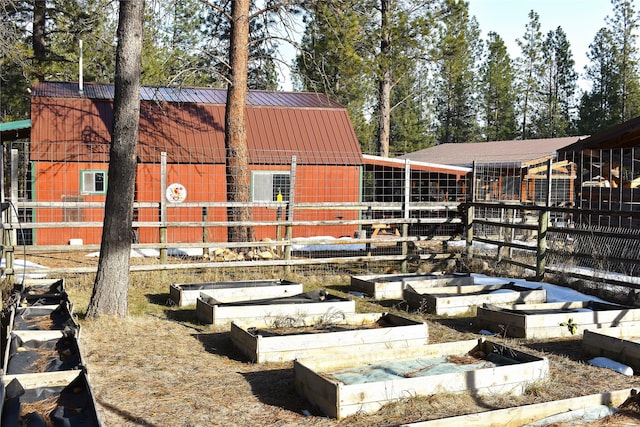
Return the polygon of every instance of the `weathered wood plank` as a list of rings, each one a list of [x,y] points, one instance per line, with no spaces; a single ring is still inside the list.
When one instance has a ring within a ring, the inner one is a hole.
[[[624,327],[603,328],[592,330],[585,330],[583,336],[582,347],[587,353],[595,357],[606,357],[613,360],[630,366],[636,373],[640,372],[640,331],[640,327],[633,327],[625,325]]]
[[[440,419],[419,422],[401,425],[401,427],[440,427],[463,426],[508,427],[518,427],[550,416],[569,411],[604,405],[615,407],[623,403],[630,394],[631,389],[623,389],[609,392],[554,401],[502,409]]]
[[[217,325],[228,325],[234,320],[248,320],[260,318],[274,319],[292,317],[294,318],[312,315],[324,315],[334,313],[355,313],[355,301],[336,298],[332,300],[311,303],[289,304],[272,304],[258,305],[254,304],[240,305],[228,305],[215,301],[211,302],[199,297],[196,303],[196,312],[198,319],[205,323]]]

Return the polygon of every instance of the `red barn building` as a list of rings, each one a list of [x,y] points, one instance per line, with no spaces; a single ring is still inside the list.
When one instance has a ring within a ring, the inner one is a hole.
[[[51,202],[51,207],[35,209],[34,222],[41,223],[66,221],[66,228],[40,228],[34,231],[33,244],[66,244],[71,239],[82,239],[85,244],[100,243],[103,208],[109,179],[107,175],[112,126],[114,86],[104,84],[85,84],[81,92],[77,83],[42,82],[32,89],[31,138],[29,153],[33,199],[38,202]],[[346,109],[322,94],[249,91],[246,114],[252,201],[272,203],[280,192],[286,201],[290,194],[295,194],[295,202],[357,202],[361,200],[362,153]],[[207,203],[206,218],[210,221],[226,221],[226,207],[211,202],[226,202],[224,127],[226,89],[143,87],[141,91],[141,105],[135,202],[137,206],[134,218],[138,221],[155,222],[160,220],[158,208],[165,186],[175,183],[186,189],[186,200],[167,209],[167,222],[202,222]],[[295,220],[358,219],[355,211],[315,210],[295,210]],[[294,236],[307,237],[316,234],[340,236],[353,234],[355,226],[333,225],[323,230],[300,226],[294,228]],[[172,227],[169,242],[199,242],[203,237],[203,229],[196,227]],[[158,242],[158,228],[140,227],[135,238],[142,243]],[[277,210],[272,207],[253,207],[255,220],[275,220]],[[226,241],[226,227],[212,227],[205,232],[209,241]],[[256,227],[257,238],[274,237],[274,226]],[[96,224],[74,227],[73,222]],[[290,168],[293,155],[296,160],[296,168]]]

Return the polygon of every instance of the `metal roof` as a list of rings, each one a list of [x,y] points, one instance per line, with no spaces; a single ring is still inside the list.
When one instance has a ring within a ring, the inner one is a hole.
[[[0,123],[0,137],[2,141],[13,140],[20,138],[29,138],[29,131],[31,127],[31,120],[24,120],[16,121]]]
[[[363,158],[365,165],[372,166],[377,166],[388,167],[398,169],[404,169],[408,160],[411,170],[415,170],[455,175],[459,177],[467,174],[473,170],[471,168],[456,166],[422,162],[418,161],[413,161],[408,159],[390,158],[363,154]]]
[[[346,165],[359,165],[363,163],[361,150],[346,108],[320,94],[250,92],[252,101],[246,108],[246,128],[250,162],[257,164],[288,164],[294,154],[299,164]],[[193,89],[182,91],[156,88],[153,93],[159,94],[165,102],[157,102],[158,97],[144,98],[141,103],[138,154],[140,162],[156,162],[160,152],[166,152],[170,163],[225,163],[224,126],[226,91],[217,89]],[[108,155],[113,116],[113,101],[107,96],[89,97],[98,94],[107,95],[110,87],[106,85],[87,85],[82,95],[77,94],[78,84],[44,83],[36,86],[32,92],[32,159],[52,161],[66,160],[85,161],[104,161]],[[207,100],[210,102],[186,102],[187,99]]]
[[[636,147],[640,146],[640,117],[636,117],[620,124],[609,127],[575,143],[563,148],[561,152],[575,152],[583,150],[596,149],[619,149]]]
[[[555,155],[558,150],[586,137],[583,136],[573,136],[571,137],[540,139],[514,140],[470,143],[450,143],[438,145],[401,156],[398,158],[441,164],[471,167],[475,163],[490,163],[518,165]]]
[[[142,86],[141,91],[141,101],[148,101],[179,103],[190,103],[222,105],[226,104],[227,89],[179,87]],[[249,91],[247,95],[247,106],[254,106],[312,108],[343,108],[340,104],[332,100],[325,95],[317,93],[291,92]],[[82,98],[106,100],[113,100],[115,91],[113,84],[85,83],[81,93],[78,83],[68,82],[43,82],[35,85],[32,89],[32,96],[37,97],[72,98]]]

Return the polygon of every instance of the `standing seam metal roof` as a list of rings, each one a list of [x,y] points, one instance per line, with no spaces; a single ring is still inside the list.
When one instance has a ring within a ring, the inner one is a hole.
[[[345,108],[341,105],[322,94],[301,92],[287,92],[249,91],[247,95],[247,106],[314,108]],[[227,90],[211,88],[181,88],[150,86],[142,86],[141,91],[141,100],[174,103],[192,103],[225,105]],[[78,83],[60,82],[43,82],[36,85],[31,92],[33,97],[80,98],[114,100],[115,90],[113,85],[96,83],[85,83],[81,94]]]
[[[351,165],[363,165],[362,154],[346,108],[321,94],[299,93],[249,92],[246,113],[246,128],[250,162],[262,164],[288,164],[295,154],[300,164]],[[138,154],[141,162],[154,162],[159,152],[166,151],[169,162],[225,163],[224,125],[226,90],[214,89],[199,89],[145,88],[142,92]],[[82,94],[78,93],[78,84],[43,82],[32,89],[32,141],[35,154],[40,152],[41,160],[95,159],[96,149],[104,156],[109,142],[113,116],[112,105],[113,86],[89,83]]]

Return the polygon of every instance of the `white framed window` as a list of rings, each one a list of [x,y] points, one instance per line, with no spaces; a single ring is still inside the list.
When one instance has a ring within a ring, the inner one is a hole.
[[[252,201],[278,201],[278,194],[282,194],[282,201],[288,201],[290,192],[290,176],[289,172],[283,171],[252,171]]]
[[[81,170],[81,194],[106,194],[106,184],[107,172],[103,170]]]

